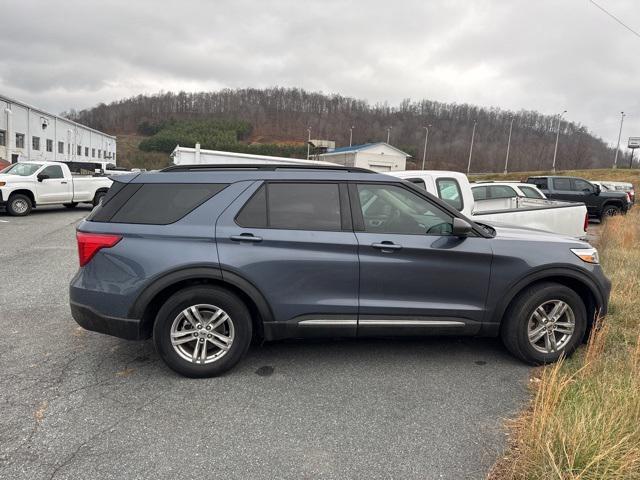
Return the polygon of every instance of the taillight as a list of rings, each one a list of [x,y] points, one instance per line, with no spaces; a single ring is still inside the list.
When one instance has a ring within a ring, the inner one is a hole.
[[[82,232],[77,232],[76,234],[78,247],[79,261],[81,267],[87,264],[100,249],[113,247],[115,245],[122,239],[122,236],[109,234],[97,234]]]
[[[585,213],[585,215],[583,229],[586,233],[587,232],[589,223],[589,220],[588,213]]]

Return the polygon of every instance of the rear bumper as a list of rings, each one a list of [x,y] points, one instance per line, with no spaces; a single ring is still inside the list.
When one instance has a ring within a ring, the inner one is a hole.
[[[142,332],[142,323],[140,319],[135,319],[111,317],[100,314],[91,308],[74,302],[70,302],[71,312],[74,319],[79,325],[85,329],[98,332],[129,340],[141,340],[149,337]]]

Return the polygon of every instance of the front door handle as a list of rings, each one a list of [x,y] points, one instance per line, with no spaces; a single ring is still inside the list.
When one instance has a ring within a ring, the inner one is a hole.
[[[381,251],[387,253],[393,251],[398,250],[402,248],[402,246],[389,241],[384,241],[380,243],[374,243],[371,245],[374,249],[375,248],[383,250]]]
[[[61,181],[61,184],[67,184],[67,181]]]
[[[231,236],[230,239],[234,241],[247,242],[260,242],[262,241],[262,237],[256,236],[250,233],[242,233],[244,234]]]

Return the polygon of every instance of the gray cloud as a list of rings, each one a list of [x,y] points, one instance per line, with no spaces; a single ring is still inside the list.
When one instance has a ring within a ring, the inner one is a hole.
[[[640,41],[585,0],[491,1],[412,0],[402,1],[310,1],[278,0],[269,2],[241,0],[163,2],[147,0],[98,2],[88,1],[51,2],[20,0],[4,4],[0,44],[0,92],[55,111],[84,108],[140,93],[152,93],[162,90],[196,90],[241,87],[294,86],[392,103],[408,97],[500,107],[507,109],[535,109],[549,114],[568,109],[567,119],[583,124],[612,144],[616,141],[620,109],[629,113],[622,136],[640,135]],[[603,5],[640,30],[640,13],[634,0],[599,0]]]

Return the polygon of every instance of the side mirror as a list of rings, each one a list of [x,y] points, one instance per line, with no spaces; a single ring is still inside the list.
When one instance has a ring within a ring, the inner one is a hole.
[[[595,195],[599,195],[601,192],[601,188],[598,184],[594,184],[594,191]]]
[[[38,182],[42,182],[42,181],[47,179],[50,178],[49,175],[41,173],[42,174],[38,174],[37,178]]]
[[[463,237],[468,235],[472,230],[472,226],[465,220],[454,216],[452,227],[452,235],[454,236]]]

